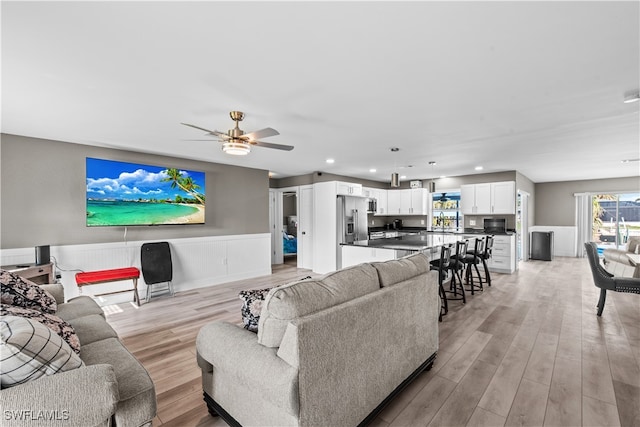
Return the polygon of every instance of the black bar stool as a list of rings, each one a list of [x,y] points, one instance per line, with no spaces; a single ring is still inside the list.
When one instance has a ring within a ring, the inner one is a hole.
[[[448,276],[451,254],[451,245],[443,245],[441,248],[441,253],[440,258],[430,261],[430,269],[439,271],[439,292],[441,300],[441,309],[439,317],[439,321],[442,322],[442,316],[448,314],[448,306],[447,297],[445,293],[444,284]]]
[[[466,298],[463,284],[462,275],[465,266],[464,261],[464,257],[468,248],[468,240],[464,239],[456,242],[456,252],[450,259],[449,269],[452,273],[449,292],[457,296],[459,291],[462,297],[454,298],[449,297],[449,300],[460,299],[466,304]]]
[[[492,254],[492,250],[494,241],[494,235],[490,235],[486,237],[485,247],[483,255],[481,257],[484,269],[484,275],[483,279],[488,286],[491,286],[491,277],[487,262],[491,258]]]
[[[467,251],[463,259],[463,261],[466,267],[465,272],[465,279],[466,283],[470,288],[471,294],[474,295],[475,290],[483,291],[483,281],[478,266],[481,262],[484,253],[485,241],[485,237],[476,238],[474,244],[474,249]],[[478,283],[474,283],[474,270],[475,270]]]

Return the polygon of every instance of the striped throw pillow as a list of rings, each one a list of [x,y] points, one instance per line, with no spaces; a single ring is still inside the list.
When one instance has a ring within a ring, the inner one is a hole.
[[[3,316],[0,320],[0,382],[2,389],[31,381],[41,377],[75,369],[85,365],[80,358],[62,338],[46,326],[28,318],[13,316]]]

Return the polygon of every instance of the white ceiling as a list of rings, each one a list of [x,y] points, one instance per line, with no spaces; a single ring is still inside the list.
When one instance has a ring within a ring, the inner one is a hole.
[[[411,179],[516,170],[536,182],[639,176],[639,162],[624,164],[620,160],[640,158],[640,103],[623,104],[624,92],[640,88],[640,2],[319,2],[135,2],[2,2],[2,132],[27,136],[176,156],[270,170],[277,178],[321,171],[386,182],[395,170]],[[217,141],[184,141],[201,138],[203,132],[180,125],[180,121],[225,132],[233,126],[228,111],[243,110],[247,115],[241,126],[246,132],[272,126],[282,134],[264,141],[296,146],[292,152],[255,148],[247,158],[223,154]],[[388,152],[393,145],[402,149],[398,154]],[[485,167],[482,172],[473,171],[476,164]],[[324,161],[334,157],[333,166]]]

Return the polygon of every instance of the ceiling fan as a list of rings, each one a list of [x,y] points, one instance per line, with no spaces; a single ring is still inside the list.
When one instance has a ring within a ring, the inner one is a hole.
[[[271,128],[265,128],[254,132],[246,133],[239,128],[239,123],[244,117],[244,113],[239,111],[230,111],[230,118],[235,121],[235,128],[231,129],[226,133],[220,132],[216,130],[209,130],[192,124],[182,123],[181,124],[207,132],[208,135],[217,136],[222,143],[222,150],[226,153],[234,155],[246,155],[250,153],[252,145],[268,148],[290,151],[295,147],[288,145],[276,144],[259,141],[258,139],[272,136],[279,135],[279,132]]]

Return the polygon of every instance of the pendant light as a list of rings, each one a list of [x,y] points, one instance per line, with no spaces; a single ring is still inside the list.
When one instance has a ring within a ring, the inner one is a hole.
[[[391,174],[391,178],[390,187],[395,188],[401,187],[400,186],[399,174],[396,171]],[[394,153],[399,151],[399,147],[393,147],[389,150]],[[396,163],[394,159],[394,170],[396,167]]]
[[[430,182],[429,183],[429,192],[431,193],[435,193],[436,189],[435,183],[434,181],[435,175],[434,168],[436,164],[436,162],[434,161],[430,161],[429,164],[432,168],[432,177]]]

